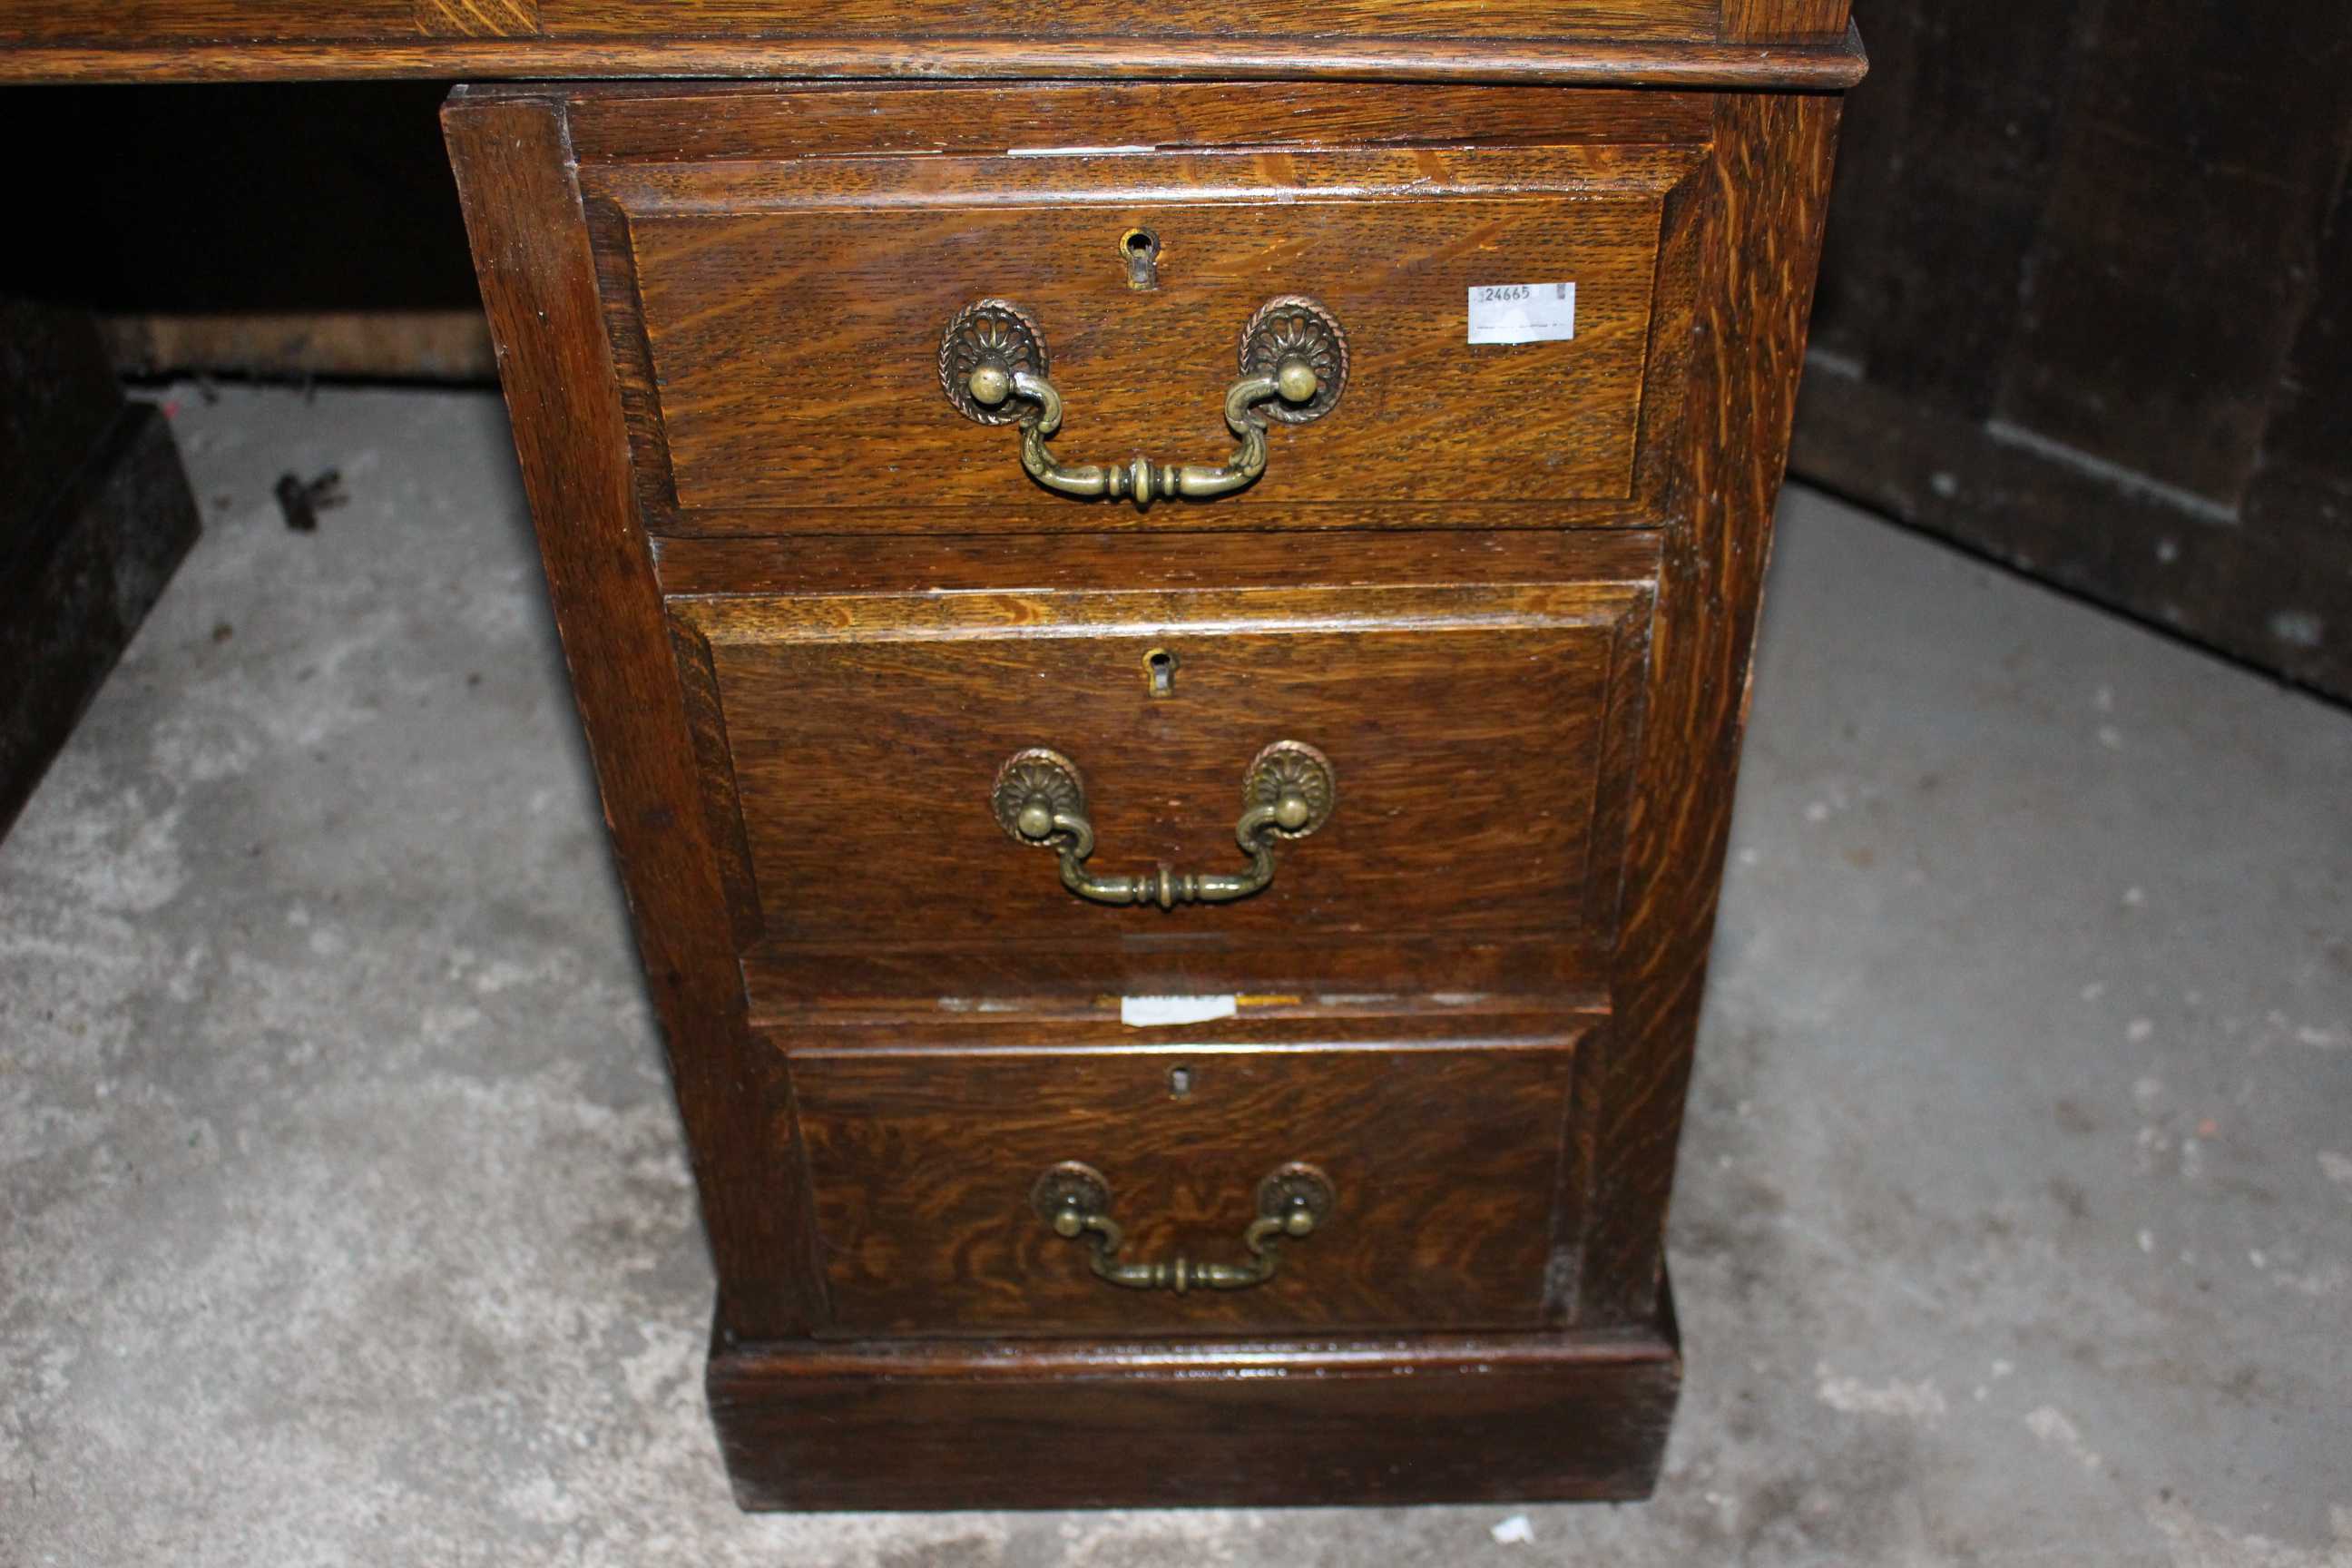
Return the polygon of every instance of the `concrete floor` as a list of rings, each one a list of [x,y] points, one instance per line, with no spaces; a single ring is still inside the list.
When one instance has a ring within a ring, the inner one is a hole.
[[[1690,1373],[1664,1485],[1649,1505],[1527,1510],[1473,1509],[744,1518],[731,1507],[698,1388],[709,1281],[679,1142],[546,616],[498,405],[486,395],[232,391],[213,405],[178,393],[176,424],[211,529],[0,854],[0,1554],[5,1564],[1105,1564],[2069,1563],[2283,1568],[2352,1565],[2352,718],[1801,493],[1787,510],[1672,1244]],[[334,465],[354,498],[306,537],[279,523],[268,487]]]

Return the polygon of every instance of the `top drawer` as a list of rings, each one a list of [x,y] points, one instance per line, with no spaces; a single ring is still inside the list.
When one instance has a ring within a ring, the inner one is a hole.
[[[657,529],[677,533],[950,528],[958,531],[1133,526],[1133,510],[1054,494],[1023,470],[1019,418],[1037,405],[1016,395],[987,424],[959,409],[943,383],[943,338],[966,306],[1007,300],[1035,328],[1038,367],[1064,401],[1053,457],[1068,465],[1221,464],[1238,445],[1224,405],[1244,365],[1244,331],[1270,299],[1305,295],[1322,306],[1345,342],[1318,365],[1339,395],[1312,423],[1270,422],[1264,475],[1234,494],[1164,502],[1140,521],[1166,527],[1514,524],[1644,521],[1644,443],[1679,402],[1684,284],[1668,260],[1671,195],[1695,164],[1696,146],[1592,140],[1549,145],[1111,148],[1018,146],[988,155],[896,153],[625,163],[586,169],[625,374],[635,382],[638,454]],[[1529,289],[1536,321],[1498,333],[1489,291]],[[1139,100],[1131,137],[1195,130]],[[928,94],[902,94],[876,111],[920,114]]]

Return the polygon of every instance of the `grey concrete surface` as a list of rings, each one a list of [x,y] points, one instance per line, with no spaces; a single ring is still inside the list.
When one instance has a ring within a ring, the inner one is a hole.
[[[840,1564],[870,1565],[1999,1563],[2347,1568],[2352,1553],[2352,718],[1800,493],[1789,499],[1672,1244],[1690,1374],[1664,1486],[1646,1506],[1528,1509],[1517,1542],[1508,1508],[744,1518],[730,1506],[697,1386],[709,1281],[675,1123],[546,617],[498,405],[487,395],[233,391],[212,405],[178,392],[176,423],[211,529],[0,855],[0,1555],[14,1564]],[[354,498],[308,537],[285,530],[268,497],[278,474],[333,466]]]

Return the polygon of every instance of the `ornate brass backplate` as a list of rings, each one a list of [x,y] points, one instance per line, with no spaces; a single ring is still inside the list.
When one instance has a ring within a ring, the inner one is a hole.
[[[1328,413],[1339,399],[1349,372],[1347,338],[1336,317],[1318,302],[1304,295],[1284,295],[1269,300],[1252,315],[1242,334],[1239,358],[1242,375],[1251,377],[1276,374],[1286,363],[1303,363],[1316,374],[1316,393],[1304,402],[1276,402],[1264,406],[1265,415],[1285,424],[1307,424]]]
[[[1003,300],[985,299],[965,306],[952,318],[941,340],[939,354],[940,381],[947,397],[966,417],[992,426],[1013,424],[1032,411],[1008,399],[1013,375],[1025,373],[1043,380],[1049,373],[1046,345],[1034,320],[1016,305]],[[982,391],[993,391],[993,396],[985,400],[974,392],[975,381]]]
[[[1285,739],[1267,745],[1254,759],[1244,777],[1243,803],[1245,810],[1263,806],[1275,809],[1271,830],[1279,839],[1295,840],[1307,837],[1328,821],[1336,803],[1336,776],[1328,758],[1313,746]],[[1286,808],[1285,802],[1294,799],[1304,803],[1305,815],[1299,817],[1296,805]]]

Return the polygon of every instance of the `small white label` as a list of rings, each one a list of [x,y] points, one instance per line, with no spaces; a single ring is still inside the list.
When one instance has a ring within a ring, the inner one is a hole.
[[[1081,145],[1034,148],[1010,148],[1006,155],[1013,157],[1064,157],[1154,153],[1157,149],[1153,144],[1116,144],[1112,145]]]
[[[1468,291],[1468,342],[1473,344],[1513,344],[1572,340],[1575,334],[1576,284],[1572,281],[1472,287]]]
[[[1120,1005],[1121,1023],[1130,1026],[1147,1026],[1182,1025],[1234,1017],[1238,1010],[1236,994],[1122,996]]]
[[[1536,1539],[1531,1519],[1527,1513],[1513,1514],[1490,1528],[1490,1534],[1496,1544],[1532,1543]]]

